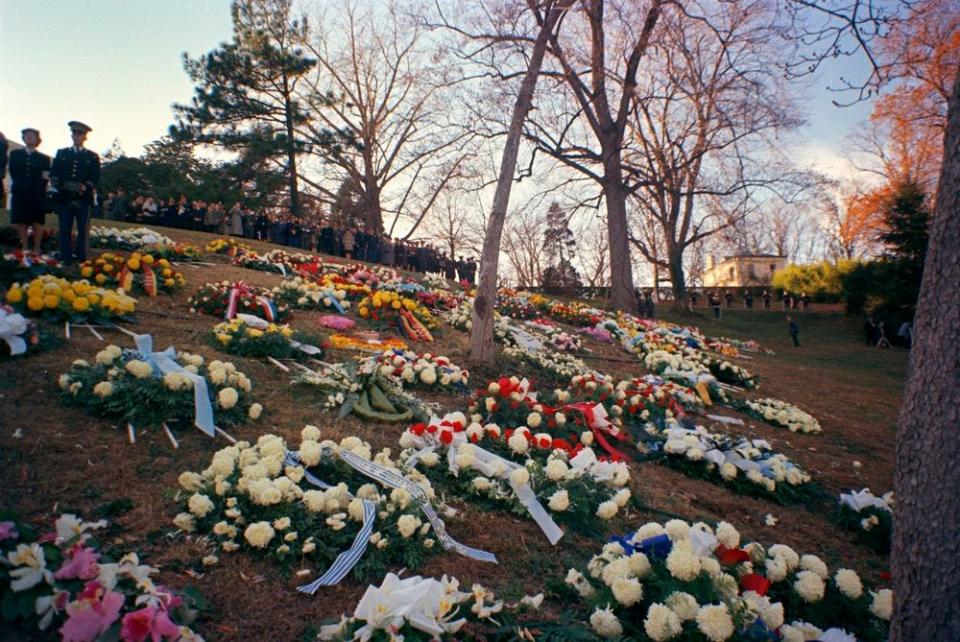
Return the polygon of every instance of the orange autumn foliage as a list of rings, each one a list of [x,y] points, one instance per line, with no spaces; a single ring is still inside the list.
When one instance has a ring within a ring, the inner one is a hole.
[[[894,87],[876,103],[871,119],[887,136],[887,146],[882,161],[888,184],[897,184],[909,179],[915,180],[932,194],[935,189],[943,154],[943,137],[945,128],[948,98],[960,65],[960,7],[955,0],[923,0],[915,5],[905,20],[896,24],[880,45],[877,52],[886,76],[894,79]]]

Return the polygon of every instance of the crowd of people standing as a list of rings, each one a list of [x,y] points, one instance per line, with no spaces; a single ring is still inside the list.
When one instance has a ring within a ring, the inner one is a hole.
[[[131,199],[120,189],[107,195],[101,207],[102,216],[107,219],[202,231],[252,240],[259,240],[302,250],[319,252],[333,256],[385,265],[418,272],[437,274],[449,279],[475,283],[477,264],[475,259],[449,255],[423,240],[406,240],[352,226],[343,225],[319,216],[309,215],[295,217],[287,213],[257,212],[238,203],[228,207],[220,203],[210,203],[199,200],[189,201],[184,195],[177,199],[158,200],[150,196],[139,195]]]

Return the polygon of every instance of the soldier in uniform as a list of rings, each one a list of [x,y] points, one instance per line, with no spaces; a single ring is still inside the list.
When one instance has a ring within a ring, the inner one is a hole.
[[[60,260],[65,264],[86,261],[89,215],[94,202],[94,194],[100,179],[101,172],[100,159],[97,154],[82,147],[91,128],[80,121],[71,121],[67,124],[70,127],[73,145],[59,150],[53,161],[51,175],[53,186],[57,193],[60,242]],[[77,227],[77,239],[75,248],[72,243],[72,229],[75,222]]]
[[[37,148],[41,141],[39,131],[32,128],[24,128],[21,133],[25,148],[13,150],[9,156],[9,168],[12,184],[11,222],[18,228],[22,251],[29,252],[29,232],[32,227],[34,236],[34,251],[39,255],[43,236],[43,228],[46,210],[46,188],[51,167],[51,160],[49,156],[39,152]]]

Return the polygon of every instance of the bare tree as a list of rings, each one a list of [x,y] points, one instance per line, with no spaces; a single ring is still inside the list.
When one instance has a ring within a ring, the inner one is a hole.
[[[493,330],[493,317],[498,275],[499,255],[503,228],[509,202],[522,134],[523,125],[530,110],[537,81],[549,39],[554,36],[554,31],[569,6],[571,0],[546,0],[539,3],[534,0],[527,0],[529,8],[536,18],[539,27],[527,68],[520,86],[503,152],[491,215],[488,221],[481,260],[479,283],[472,316],[471,359],[474,363],[492,365],[496,355]]]
[[[350,1],[336,21],[317,21],[316,36],[308,46],[321,72],[314,77],[312,100],[320,104],[334,104],[330,109],[316,109],[306,126],[309,136],[323,140],[331,130],[341,132],[356,142],[356,146],[342,146],[323,156],[328,168],[335,168],[338,182],[348,178],[358,188],[360,204],[368,228],[393,235],[400,220],[410,224],[407,237],[411,236],[458,173],[468,153],[472,134],[447,120],[450,75],[441,55],[427,43],[421,27],[410,21],[404,21],[393,2],[381,8],[360,9],[358,3]],[[316,179],[309,184],[332,200],[331,187]]]
[[[605,231],[594,220],[590,224],[581,226],[577,236],[581,241],[579,246],[580,254],[580,262],[583,268],[584,282],[591,287],[603,287],[609,285],[609,238]]]
[[[669,271],[676,306],[685,302],[684,256],[688,247],[719,232],[740,225],[757,207],[758,190],[785,190],[784,197],[794,191],[801,178],[785,163],[777,161],[773,136],[800,124],[785,87],[776,73],[776,63],[782,56],[777,37],[780,27],[774,4],[766,0],[753,0],[748,2],[690,5],[685,13],[664,15],[659,39],[650,54],[654,71],[641,78],[630,125],[633,141],[623,156],[640,187],[635,194],[642,215],[657,223],[660,246],[652,245],[649,230],[639,229],[632,237],[634,245],[651,262]]]
[[[535,287],[541,285],[543,272],[546,264],[543,260],[543,243],[544,215],[532,208],[521,207],[512,209],[506,227],[502,250],[518,287]]]

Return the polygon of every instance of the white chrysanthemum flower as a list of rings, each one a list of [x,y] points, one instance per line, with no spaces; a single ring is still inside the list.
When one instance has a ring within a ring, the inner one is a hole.
[[[225,409],[229,409],[235,406],[239,398],[237,390],[231,387],[227,387],[220,390],[218,394],[218,403],[221,408]]]
[[[263,410],[263,406],[259,403],[253,403],[248,410],[248,414],[249,418],[253,420],[257,420],[261,415]]]
[[[555,512],[562,512],[568,509],[570,504],[568,490],[558,490],[551,495],[548,502],[548,507]]]
[[[250,524],[244,531],[244,538],[250,545],[256,548],[266,548],[275,535],[275,531],[269,522],[263,521]]]
[[[564,479],[569,472],[569,468],[564,461],[557,459],[550,459],[547,464],[545,471],[548,478],[553,481],[558,481]]]
[[[663,642],[679,635],[682,631],[682,626],[681,621],[673,610],[659,603],[653,603],[649,608],[644,623],[644,630],[648,636],[655,642]]]
[[[681,622],[695,619],[699,611],[700,606],[695,597],[685,592],[675,591],[669,595],[665,601],[665,606],[672,611]]]
[[[617,514],[619,507],[617,503],[610,500],[608,500],[601,503],[598,507],[596,513],[597,516],[604,520],[609,520]]]
[[[793,587],[803,600],[809,603],[817,602],[823,598],[825,591],[825,584],[822,578],[818,575],[810,571],[800,571],[797,575]]]
[[[178,482],[183,489],[189,492],[197,492],[203,485],[205,480],[202,476],[194,472],[188,471],[184,471],[178,478]]]
[[[841,592],[851,599],[856,600],[863,594],[863,585],[857,573],[850,569],[841,568],[835,573],[834,580],[836,585]]]
[[[529,449],[529,442],[522,432],[517,431],[513,433],[507,443],[512,452],[518,454],[525,454]]]
[[[414,515],[404,514],[399,517],[397,521],[397,526],[400,533],[405,539],[409,539],[420,527],[422,523],[420,519]]]
[[[529,472],[526,467],[521,467],[512,471],[509,476],[510,481],[512,485],[519,487],[529,484],[530,478]]]
[[[173,520],[173,524],[185,532],[193,532],[196,528],[196,523],[195,518],[191,513],[178,513]]]
[[[704,635],[708,639],[712,642],[723,642],[732,636],[734,632],[734,625],[726,605],[722,604],[715,605],[707,605],[700,608],[696,617],[698,628]]]
[[[892,615],[893,603],[893,593],[891,589],[882,589],[876,592],[871,592],[872,600],[870,607],[871,613],[877,617],[886,621],[889,621]]]
[[[319,428],[313,425],[306,425],[301,432],[301,440],[305,441],[308,440],[315,441],[319,442],[321,438],[321,432]]]
[[[820,558],[815,555],[809,554],[804,554],[800,559],[800,563],[799,565],[802,570],[807,570],[815,573],[823,579],[826,579],[829,575],[828,567]]]
[[[688,539],[689,535],[689,524],[683,520],[677,519],[672,519],[665,523],[664,526],[667,533],[671,540],[675,542]]]
[[[722,520],[718,525],[715,533],[717,538],[722,545],[729,549],[734,549],[738,547],[740,542],[740,534],[732,525]]]
[[[782,558],[772,558],[765,561],[766,576],[768,580],[774,583],[782,581],[787,578],[788,572],[786,561]]]
[[[794,570],[798,567],[800,558],[798,554],[793,549],[786,545],[780,544],[775,544],[768,549],[767,554],[773,558],[783,558],[787,566],[788,571],[792,572]]]
[[[322,452],[322,448],[318,442],[311,440],[305,440],[300,444],[299,457],[302,463],[308,467],[313,466],[318,464],[320,460]]]
[[[683,581],[691,581],[699,575],[701,570],[701,565],[700,560],[693,552],[689,544],[685,542],[676,542],[666,560],[666,564],[667,568],[674,577]]]
[[[589,618],[591,626],[596,633],[602,637],[607,638],[612,638],[620,636],[623,632],[622,626],[619,620],[609,606],[604,609],[596,608]]]
[[[616,579],[611,586],[612,592],[617,602],[624,606],[628,607],[638,603],[643,598],[643,588],[640,582],[635,578],[630,578],[622,577]]]
[[[195,493],[188,499],[188,509],[192,514],[201,519],[207,515],[215,506],[208,496],[200,493]]]
[[[114,387],[112,383],[108,381],[103,381],[96,384],[93,389],[93,393],[97,396],[101,398],[105,398],[111,395],[114,391]]]

